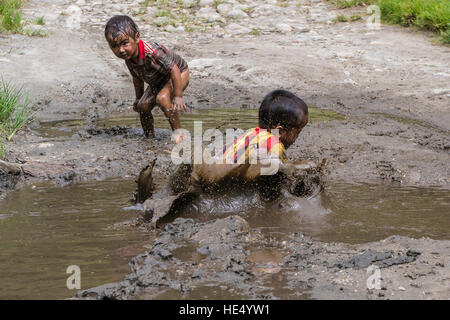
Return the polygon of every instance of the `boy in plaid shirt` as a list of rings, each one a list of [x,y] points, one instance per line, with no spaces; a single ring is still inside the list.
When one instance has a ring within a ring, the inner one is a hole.
[[[136,95],[136,99],[132,108],[139,113],[142,126],[146,137],[154,136],[154,121],[151,111],[157,105],[161,108],[169,122],[173,131],[182,127],[177,112],[186,110],[186,106],[182,98],[183,92],[189,84],[189,70],[186,61],[177,54],[169,50],[164,46],[155,42],[148,42],[141,40],[137,26],[131,18],[125,15],[118,15],[111,18],[107,23],[105,29],[105,36],[111,49],[118,58],[124,59],[127,66],[132,76]],[[144,91],[144,83],[149,85]],[[179,136],[176,142],[181,139]]]

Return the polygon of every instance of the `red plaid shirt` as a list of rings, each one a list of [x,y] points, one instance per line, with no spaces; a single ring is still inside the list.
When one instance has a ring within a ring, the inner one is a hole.
[[[140,39],[139,44],[139,48],[140,58],[145,61],[141,65],[133,63],[131,60],[126,60],[126,64],[132,76],[140,79],[149,84],[152,88],[153,93],[157,94],[167,82],[170,79],[171,71],[174,65],[177,65],[181,72],[185,71],[188,67],[186,61],[177,54],[167,49],[166,47],[155,42],[148,43]]]

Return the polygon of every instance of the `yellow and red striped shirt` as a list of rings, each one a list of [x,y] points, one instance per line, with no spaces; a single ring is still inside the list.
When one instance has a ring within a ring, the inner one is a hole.
[[[241,136],[234,140],[232,144],[224,147],[222,156],[224,163],[233,164],[242,164],[246,163],[255,164],[257,163],[252,161],[258,160],[258,151],[269,156],[276,156],[283,161],[286,159],[284,145],[279,141],[278,137],[269,132],[268,130],[257,127],[249,130]]]

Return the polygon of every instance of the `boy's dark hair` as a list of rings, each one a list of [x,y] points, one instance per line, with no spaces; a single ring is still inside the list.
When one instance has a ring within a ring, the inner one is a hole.
[[[275,90],[266,95],[259,109],[259,126],[264,129],[270,129],[280,125],[287,130],[301,126],[305,116],[308,115],[308,108],[305,102],[294,94],[285,90]]]
[[[138,28],[134,21],[128,16],[124,15],[116,15],[109,19],[105,27],[105,36],[107,39],[110,35],[113,40],[120,34],[128,35],[135,39],[136,34],[139,32]]]

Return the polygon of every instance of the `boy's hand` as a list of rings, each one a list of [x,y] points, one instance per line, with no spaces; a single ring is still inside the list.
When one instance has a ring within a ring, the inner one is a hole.
[[[138,110],[137,109],[137,105],[139,101],[139,99],[136,99],[133,104],[133,110],[137,112]]]
[[[186,111],[187,109],[187,108],[182,98],[183,97],[174,97],[172,103],[172,110],[175,111]]]

